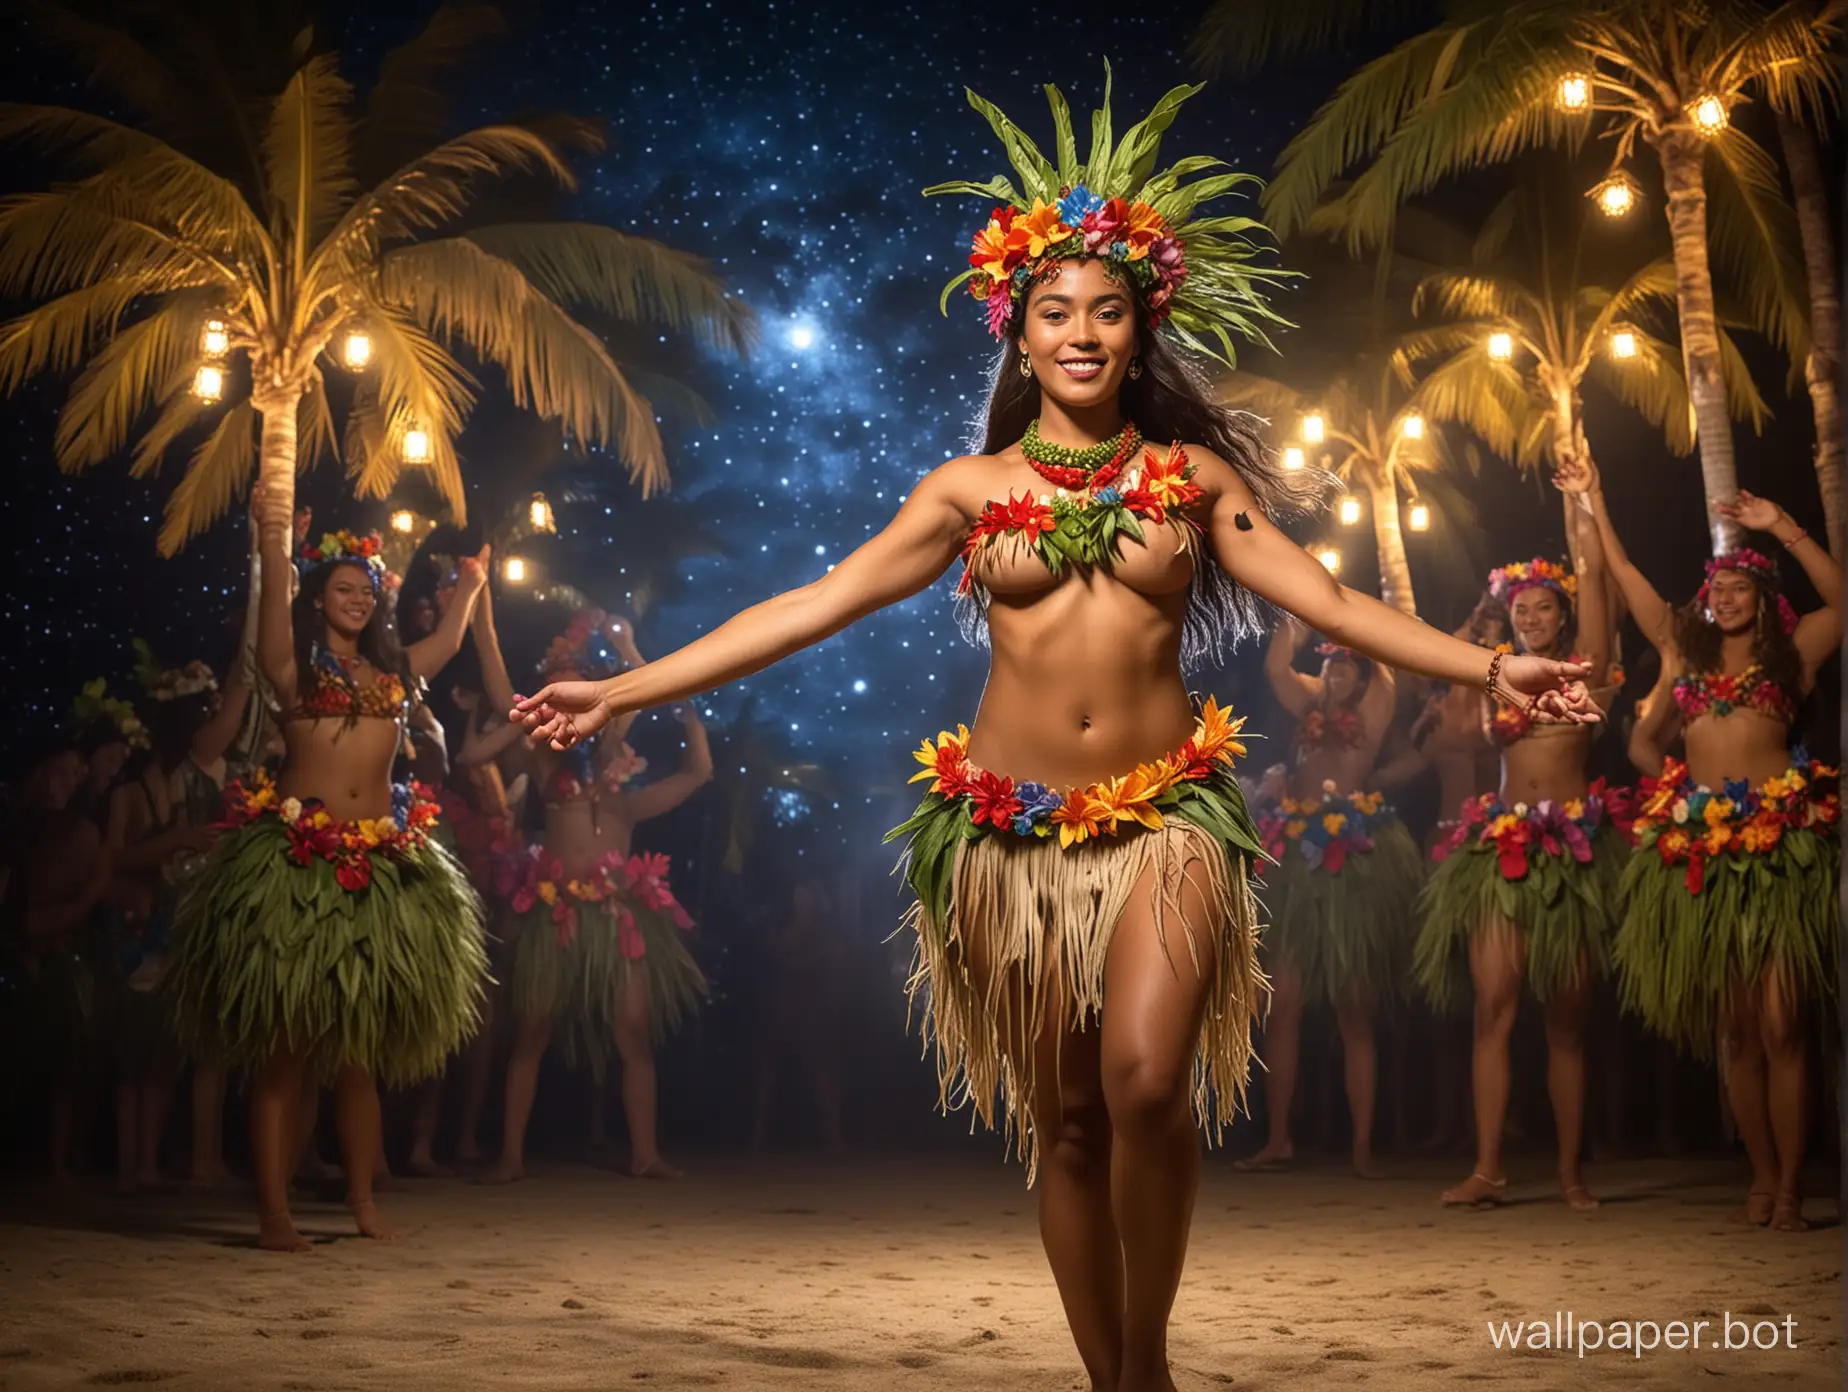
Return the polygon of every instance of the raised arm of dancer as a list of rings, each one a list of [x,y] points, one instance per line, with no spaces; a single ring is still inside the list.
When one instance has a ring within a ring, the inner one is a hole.
[[[1555,471],[1555,483],[1562,491],[1584,499],[1589,505],[1607,570],[1614,577],[1624,599],[1644,636],[1661,652],[1673,646],[1672,608],[1630,561],[1614,529],[1602,496],[1597,468],[1588,456],[1562,460]]]
[[[1321,693],[1321,679],[1297,671],[1293,664],[1296,655],[1308,637],[1308,629],[1294,618],[1286,618],[1273,632],[1266,651],[1265,672],[1272,689],[1281,705],[1293,716],[1300,718],[1314,705]]]
[[[1222,567],[1240,584],[1338,642],[1383,663],[1449,682],[1483,687],[1495,654],[1407,616],[1392,606],[1338,584],[1326,569],[1264,516],[1244,481],[1230,465],[1202,447],[1188,447],[1208,496],[1207,530]],[[1590,701],[1583,684],[1586,667],[1526,655],[1507,655],[1499,665],[1500,687],[1507,698],[1537,697],[1536,718],[1578,723],[1600,719],[1602,714]]]
[[[479,594],[471,622],[471,631],[479,661],[485,697],[490,710],[505,710],[511,708],[515,694],[502,650],[499,643],[494,614],[491,585],[484,584]],[[465,762],[468,746],[466,737],[460,761]]]
[[[707,732],[693,709],[689,706],[684,708],[681,717],[687,740],[686,754],[679,769],[672,775],[622,798],[622,814],[632,823],[639,823],[664,814],[684,802],[713,777],[713,764]]]
[[[258,530],[260,596],[256,640],[256,658],[261,675],[285,707],[293,702],[298,685],[292,627],[293,572],[289,556],[295,521],[286,499],[271,496],[259,483],[253,488],[252,515]]]
[[[1793,635],[1794,642],[1810,675],[1841,645],[1843,634],[1842,614],[1844,573],[1840,562],[1775,504],[1741,489],[1733,502],[1719,505],[1717,511],[1744,526],[1769,533],[1795,558],[1822,599],[1822,606],[1802,616]]]
[[[218,710],[204,722],[196,733],[189,750],[189,758],[202,769],[211,770],[223,758],[234,742],[242,725],[246,707],[251,697],[251,688],[241,650],[230,664],[221,693],[222,697]]]
[[[922,591],[943,574],[958,556],[973,521],[957,501],[959,475],[986,467],[986,460],[967,458],[947,462],[922,479],[885,529],[846,557],[820,579],[757,604],[672,654],[603,682],[557,682],[513,706],[512,718],[525,724],[530,738],[564,749],[601,728],[617,714],[682,699],[750,675],[845,628],[855,620]]]
[[[465,728],[462,745],[455,759],[457,767],[479,766],[493,761],[508,748],[518,743],[524,732],[519,726],[510,723],[491,727],[485,733],[477,729],[471,719]]]
[[[1579,542],[1575,549],[1579,594],[1575,610],[1578,628],[1577,645],[1591,671],[1587,684],[1594,689],[1605,686],[1611,667],[1613,654],[1612,612],[1606,589],[1609,579],[1604,547],[1596,526],[1589,517],[1579,517]]]
[[[486,587],[491,548],[485,544],[476,557],[463,559],[459,565],[456,593],[434,630],[426,637],[409,646],[406,651],[413,675],[426,681],[432,680],[458,653],[473,616],[478,599]]]

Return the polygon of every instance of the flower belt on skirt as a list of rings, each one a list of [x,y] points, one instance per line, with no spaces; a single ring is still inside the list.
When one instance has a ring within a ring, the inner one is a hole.
[[[1506,923],[1521,934],[1526,948],[1525,985],[1540,1002],[1581,984],[1584,971],[1601,976],[1608,970],[1609,936],[1615,924],[1618,880],[1625,859],[1632,794],[1598,779],[1582,798],[1507,804],[1494,792],[1463,802],[1457,822],[1432,852],[1435,864],[1417,905],[1418,931],[1413,951],[1413,977],[1435,1009],[1454,1009],[1469,1000],[1468,944],[1476,934]]]
[[[1770,969],[1782,973],[1796,998],[1828,1007],[1835,1001],[1839,914],[1839,771],[1814,760],[1799,745],[1786,771],[1755,786],[1732,780],[1716,790],[1693,783],[1680,761],[1668,760],[1661,778],[1644,781],[1642,812],[1635,825],[1638,848],[1621,881],[1622,919],[1614,951],[1623,1002],[1654,1030],[1694,1054],[1710,1050],[1727,993],[1734,988],[1755,989]]]
[[[173,946],[161,988],[180,1040],[193,1056],[254,1069],[282,1048],[305,1053],[316,1076],[326,1079],[345,1066],[358,1066],[393,1086],[434,1075],[477,1027],[486,963],[482,904],[455,857],[431,833],[438,811],[423,785],[394,788],[392,814],[373,819],[337,820],[318,801],[279,797],[267,774],[226,787],[222,835],[182,892],[173,927]]]
[[[1301,978],[1305,996],[1340,1007],[1356,998],[1378,1000],[1392,995],[1402,974],[1412,907],[1424,879],[1423,855],[1398,815],[1379,792],[1337,793],[1329,782],[1320,797],[1286,798],[1259,806],[1256,823],[1270,864],[1260,870],[1258,892],[1267,914],[1264,942],[1267,963],[1287,962]]]
[[[916,900],[904,918],[917,934],[909,993],[914,1003],[927,996],[924,1031],[935,1046],[942,1104],[947,1109],[969,1102],[985,1126],[1000,1125],[1035,1175],[1033,1043],[1047,1027],[1048,999],[1063,1001],[1067,1016],[1057,1027],[1080,1029],[1102,1008],[1104,966],[1114,931],[1145,875],[1152,889],[1155,933],[1179,969],[1166,926],[1178,920],[1194,964],[1205,939],[1214,945],[1205,1024],[1193,1071],[1195,1115],[1217,1135],[1241,1104],[1251,1055],[1250,1028],[1268,986],[1258,966],[1256,909],[1249,887],[1248,864],[1262,853],[1233,769],[1242,724],[1208,699],[1191,738],[1172,754],[1117,777],[1062,792],[977,768],[967,760],[967,727],[924,741],[916,755],[931,786],[913,815],[886,839],[909,838],[902,866]]]

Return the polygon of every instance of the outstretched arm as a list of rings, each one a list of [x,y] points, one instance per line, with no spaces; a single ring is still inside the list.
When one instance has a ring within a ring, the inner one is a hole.
[[[1230,465],[1202,447],[1188,446],[1199,467],[1197,478],[1208,493],[1208,531],[1221,565],[1234,580],[1343,645],[1384,663],[1448,682],[1483,687],[1495,654],[1415,620],[1389,605],[1339,585],[1327,571],[1263,515],[1245,482]],[[1499,666],[1501,693],[1510,700],[1539,697],[1536,713],[1541,719],[1581,722],[1602,717],[1583,689],[1584,667],[1524,655],[1505,657]]]
[[[270,496],[260,483],[253,487],[252,515],[258,534],[260,596],[256,640],[256,658],[261,675],[285,707],[294,702],[298,679],[294,652],[291,613],[294,580],[289,553],[294,524],[287,500]]]
[[[687,739],[686,755],[676,773],[622,798],[622,814],[633,824],[666,814],[684,802],[713,777],[713,764],[707,732],[694,711],[689,706],[681,716]]]
[[[202,769],[212,769],[225,755],[237,737],[252,692],[240,649],[229,667],[221,693],[222,697],[218,710],[196,731],[188,756]]]
[[[1311,709],[1321,693],[1321,679],[1296,671],[1293,664],[1295,656],[1308,636],[1307,628],[1292,619],[1279,625],[1273,633],[1266,653],[1265,670],[1267,678],[1279,702],[1289,714],[1300,719]]]
[[[523,732],[520,727],[510,723],[491,727],[485,732],[478,730],[472,718],[466,723],[461,747],[455,761],[458,767],[471,767],[486,764],[497,758],[499,754],[518,741]]]
[[[1843,567],[1834,557],[1775,504],[1741,489],[1733,502],[1720,505],[1717,511],[1747,527],[1769,533],[1796,559],[1821,598],[1823,606],[1802,616],[1792,637],[1810,676],[1842,643]]]
[[[921,481],[887,527],[818,580],[755,605],[680,650],[604,682],[556,683],[514,706],[511,717],[524,724],[530,736],[564,750],[620,713],[676,701],[752,674],[843,629],[857,619],[922,591],[943,574],[959,553],[972,520],[958,500],[961,478],[987,461],[966,458],[943,464]]]
[[[1555,482],[1561,490],[1584,500],[1591,511],[1604,564],[1615,580],[1630,611],[1644,635],[1660,652],[1673,646],[1672,609],[1628,557],[1614,529],[1603,498],[1595,465],[1587,457],[1561,460],[1555,472]],[[1581,615],[1590,611],[1591,604],[1580,605]]]
[[[464,635],[472,619],[477,600],[486,587],[490,548],[484,545],[476,557],[463,559],[459,566],[456,592],[433,632],[405,649],[413,675],[426,681],[432,680],[459,652]]]
[[[472,633],[480,665],[485,696],[490,710],[505,710],[511,708],[515,693],[498,639],[492,603],[491,585],[485,583],[480,592],[471,624]]]

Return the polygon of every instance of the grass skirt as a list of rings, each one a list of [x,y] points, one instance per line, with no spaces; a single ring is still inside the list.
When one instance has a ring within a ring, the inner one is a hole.
[[[1037,1173],[1033,1044],[1046,1029],[1084,1029],[1103,1009],[1105,965],[1116,928],[1145,872],[1153,877],[1155,929],[1176,968],[1180,941],[1195,964],[1209,934],[1214,968],[1193,1073],[1193,1103],[1198,1122],[1216,1141],[1242,1105],[1252,1054],[1251,1029],[1268,987],[1257,961],[1258,923],[1247,872],[1259,845],[1229,760],[1236,730],[1210,702],[1194,740],[1163,764],[1065,796],[976,770],[966,762],[966,730],[919,754],[937,780],[912,817],[887,838],[909,837],[901,867],[916,899],[903,920],[917,934],[908,994],[922,1009],[926,1048],[934,1044],[941,1103],[947,1111],[968,1103],[984,1127],[1000,1129],[1027,1165],[1029,1185]],[[1190,886],[1206,901],[1205,917],[1189,915],[1181,895]],[[1055,1000],[1064,1018],[1047,1018]]]
[[[1582,959],[1595,977],[1608,972],[1610,936],[1614,926],[1619,883],[1628,849],[1620,832],[1610,824],[1579,825],[1584,859],[1554,833],[1555,849],[1547,849],[1538,834],[1520,858],[1502,856],[1496,839],[1483,837],[1484,821],[1466,821],[1453,832],[1417,903],[1419,926],[1413,954],[1413,977],[1429,1002],[1439,1012],[1461,1009],[1473,998],[1467,951],[1473,936],[1502,921],[1515,927],[1526,948],[1525,986],[1542,1003],[1563,987],[1575,984]],[[1491,793],[1483,801],[1493,812],[1490,828],[1505,814]],[[1506,813],[1508,820],[1534,826],[1541,813],[1529,816]]]
[[[1841,854],[1836,836],[1839,814],[1834,771],[1801,757],[1791,770],[1753,791],[1734,786],[1717,795],[1684,779],[1682,767],[1672,762],[1661,779],[1645,787],[1647,816],[1638,823],[1639,845],[1622,881],[1622,918],[1614,953],[1623,1002],[1657,1033],[1698,1057],[1710,1054],[1729,986],[1755,987],[1770,968],[1787,972],[1798,998],[1832,1011],[1836,1002]],[[1677,804],[1689,809],[1677,823]]]
[[[301,845],[300,832],[274,814],[261,815],[221,837],[180,901],[169,968],[162,986],[181,1043],[191,1055],[253,1069],[282,1047],[307,1050],[314,1075],[325,1080],[343,1066],[360,1066],[390,1086],[403,1086],[434,1075],[477,1028],[485,967],[481,904],[454,857],[426,834],[404,833],[387,846],[343,854],[339,863]],[[362,873],[364,887],[347,888]]]
[[[1257,892],[1266,912],[1265,960],[1272,970],[1286,961],[1300,973],[1306,999],[1336,1006],[1355,997],[1376,1002],[1392,997],[1403,975],[1413,907],[1426,876],[1422,851],[1396,814],[1371,793],[1323,801],[1289,802],[1261,809],[1258,824],[1268,853],[1277,863],[1262,868]],[[1343,824],[1334,839],[1316,840],[1316,832],[1328,837],[1322,817],[1340,818]]]

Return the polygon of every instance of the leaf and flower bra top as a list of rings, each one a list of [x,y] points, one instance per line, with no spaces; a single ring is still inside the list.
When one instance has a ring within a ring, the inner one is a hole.
[[[1338,750],[1359,748],[1366,740],[1365,725],[1357,710],[1350,706],[1341,706],[1330,711],[1318,706],[1310,710],[1299,723],[1294,740],[1296,748],[1303,754],[1329,749]]]
[[[1747,709],[1786,724],[1794,723],[1797,703],[1791,693],[1770,678],[1761,664],[1754,662],[1738,674],[1690,673],[1678,677],[1673,686],[1673,696],[1686,724],[1706,715],[1724,717],[1739,709]]]
[[[603,737],[599,734],[588,741],[581,742],[562,757],[560,766],[545,786],[545,801],[549,807],[585,800],[595,805],[606,795],[620,793],[647,768],[647,761],[625,741],[620,741],[613,756],[599,765],[597,754]]]
[[[989,593],[977,574],[982,563],[1008,549],[1034,554],[1056,579],[1068,568],[1109,571],[1122,559],[1121,538],[1146,543],[1144,524],[1174,527],[1179,550],[1192,564],[1182,637],[1182,661],[1189,665],[1208,656],[1217,657],[1226,633],[1240,635],[1256,627],[1253,600],[1219,566],[1197,522],[1186,513],[1205,498],[1183,444],[1173,443],[1162,459],[1132,422],[1114,437],[1080,450],[1044,442],[1034,420],[1020,443],[1029,464],[1053,489],[1035,498],[1030,492],[987,502],[971,529],[962,551],[964,570],[957,591],[958,621],[966,638],[977,646],[986,646]]]
[[[313,653],[311,686],[288,714],[287,719],[339,719],[351,722],[364,717],[397,721],[409,713],[411,695],[402,677],[396,672],[378,670],[369,682],[358,681],[351,670],[363,659],[345,658],[317,644]]]

